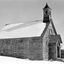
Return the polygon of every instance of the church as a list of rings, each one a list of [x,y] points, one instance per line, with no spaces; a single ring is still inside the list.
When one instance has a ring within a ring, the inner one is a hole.
[[[48,60],[52,59],[55,60],[59,58],[61,58],[61,48],[60,46],[62,42],[60,34],[58,34],[54,25],[51,15],[51,9],[48,5],[47,2],[45,6],[43,9],[43,17],[42,19],[44,20],[38,20],[31,22],[27,24],[18,23],[18,24],[7,25],[4,27],[3,27],[1,32],[0,33],[0,56],[6,56],[15,57],[23,59],[38,60]]]

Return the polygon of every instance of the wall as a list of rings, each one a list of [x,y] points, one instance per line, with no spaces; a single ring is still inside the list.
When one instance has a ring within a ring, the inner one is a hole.
[[[63,58],[64,60],[64,50],[61,50],[61,58]]]
[[[22,58],[27,58],[28,54],[28,51],[29,39],[24,38],[26,39],[22,38],[23,39],[20,38],[18,39],[6,39],[0,40],[0,55],[11,56]]]
[[[40,58],[40,61],[43,57],[42,56],[42,42],[40,41],[42,41],[40,37],[36,37],[32,38],[18,38],[14,39],[16,38],[12,39],[0,39],[0,55],[4,56],[2,55],[9,56],[16,57],[24,59],[28,58],[34,60],[39,60]]]
[[[48,26],[44,36],[42,40],[43,42],[43,60],[48,60],[49,56],[48,53],[49,49],[48,51],[49,38],[50,35],[55,35],[54,28],[53,30],[52,23],[50,22],[49,26]]]
[[[34,38],[36,37],[32,38],[31,42],[29,43],[30,55],[30,59],[37,60],[42,60],[43,59],[42,52],[42,39],[43,38],[39,37]]]

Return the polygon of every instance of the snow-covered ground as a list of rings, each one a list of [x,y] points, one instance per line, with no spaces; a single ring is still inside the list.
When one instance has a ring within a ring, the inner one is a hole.
[[[10,57],[0,56],[0,64],[64,64],[64,62],[58,61],[42,61],[44,60],[38,61],[33,61],[29,60],[25,59],[27,60],[23,59],[14,58]]]

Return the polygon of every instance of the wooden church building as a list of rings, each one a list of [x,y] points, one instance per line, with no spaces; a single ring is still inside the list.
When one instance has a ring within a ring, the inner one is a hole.
[[[43,9],[43,20],[38,20],[28,23],[24,24],[20,23],[15,24],[7,25],[4,27],[3,27],[1,32],[0,33],[0,57],[1,55],[3,56],[7,56],[16,57],[24,59],[39,60],[48,60],[52,59],[55,60],[59,58],[61,58],[61,52],[60,45],[62,42],[61,38],[59,34],[57,34],[56,30],[51,17],[51,9],[48,5],[47,3]]]

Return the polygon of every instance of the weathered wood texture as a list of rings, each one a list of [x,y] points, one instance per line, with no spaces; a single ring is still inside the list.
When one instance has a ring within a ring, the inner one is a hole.
[[[50,23],[48,27],[44,36],[42,40],[43,40],[43,48],[42,46],[43,50],[43,60],[48,60],[49,54],[48,56],[49,51],[48,47],[49,41],[49,36],[51,35],[55,35],[54,29],[53,28],[51,22]]]
[[[23,58],[27,58],[28,54],[28,48],[29,38],[28,40],[26,39],[22,39],[18,38],[20,39],[4,39],[0,40],[0,55],[5,55],[18,57]]]
[[[61,50],[61,58],[64,58],[64,50]]]
[[[44,58],[42,56],[42,45],[41,38],[39,37],[35,37],[33,38],[23,38],[9,39],[4,39],[0,40],[0,55],[11,56],[15,57],[24,58],[26,59],[27,58],[36,60]]]
[[[42,42],[41,37],[35,38],[36,37],[32,38],[31,42],[29,43],[30,55],[30,59],[34,59],[32,60],[36,59],[39,60],[43,59],[42,52]]]
[[[48,49],[49,47],[49,54],[48,52],[49,56],[49,59],[53,59],[53,60],[57,59],[57,55],[56,54],[57,52],[56,47],[56,43],[49,43]]]

